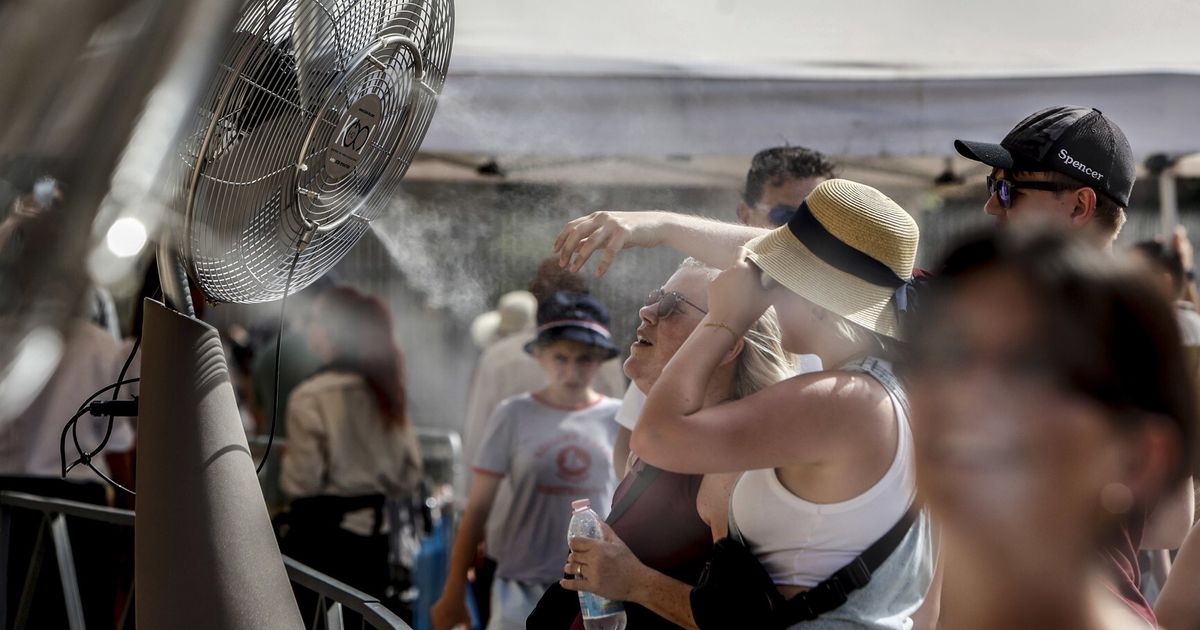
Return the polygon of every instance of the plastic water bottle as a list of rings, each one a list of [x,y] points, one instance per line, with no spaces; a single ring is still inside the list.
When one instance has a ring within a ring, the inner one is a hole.
[[[610,600],[595,594],[579,591],[579,597],[584,626],[586,630],[624,630],[627,623],[623,602]],[[590,507],[590,499],[580,499],[572,503],[573,513],[569,527],[568,538],[589,538],[599,540],[603,538],[599,517]]]

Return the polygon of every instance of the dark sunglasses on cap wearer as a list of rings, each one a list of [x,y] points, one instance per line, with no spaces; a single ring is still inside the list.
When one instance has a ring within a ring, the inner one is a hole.
[[[1036,181],[1017,181],[999,178],[990,175],[986,176],[986,185],[989,196],[995,194],[1003,209],[1010,209],[1014,201],[1014,191],[1023,190],[1035,190],[1057,192],[1082,188],[1083,186],[1056,182]]]
[[[657,304],[657,315],[658,319],[665,319],[677,313],[683,313],[681,303],[685,303],[696,309],[702,313],[707,315],[707,311],[689,300],[680,293],[675,291],[666,291],[660,288],[653,291],[648,295],[644,305],[649,306]]]

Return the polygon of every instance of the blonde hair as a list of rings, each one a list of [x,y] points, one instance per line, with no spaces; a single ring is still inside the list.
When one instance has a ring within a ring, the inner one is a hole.
[[[774,307],[769,307],[743,336],[744,346],[735,364],[731,395],[731,399],[740,399],[794,375],[795,367],[790,354],[783,349],[781,339],[781,329]],[[691,269],[703,273],[710,283],[720,274],[720,270],[711,267],[691,257],[682,262],[678,269]]]
[[[732,399],[740,399],[794,375],[795,369],[791,354],[785,351],[782,346],[780,325],[774,307],[769,307],[765,313],[754,323],[744,336],[744,346],[735,366]]]

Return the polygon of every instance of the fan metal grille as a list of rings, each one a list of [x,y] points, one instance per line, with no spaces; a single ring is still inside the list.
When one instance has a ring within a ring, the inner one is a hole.
[[[179,251],[193,279],[210,301],[250,303],[281,299],[290,265],[298,247],[303,249],[297,261],[290,291],[303,289],[337,263],[385,210],[428,129],[446,75],[453,32],[452,0],[269,1],[248,3],[183,147],[176,209],[183,217]]]

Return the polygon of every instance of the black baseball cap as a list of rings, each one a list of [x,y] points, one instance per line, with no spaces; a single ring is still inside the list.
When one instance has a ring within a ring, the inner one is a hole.
[[[1096,108],[1057,106],[1041,110],[1029,116],[1016,125],[999,144],[955,139],[954,148],[963,156],[995,168],[1020,171],[1053,171],[1072,177],[1116,202],[1122,207],[1127,207],[1136,175],[1136,166],[1129,142],[1119,127]]]
[[[597,348],[605,352],[608,360],[620,354],[612,338],[609,328],[610,318],[608,310],[603,304],[588,294],[559,291],[539,303],[537,315],[537,336],[523,347],[530,354],[535,346],[561,340],[573,341]]]

